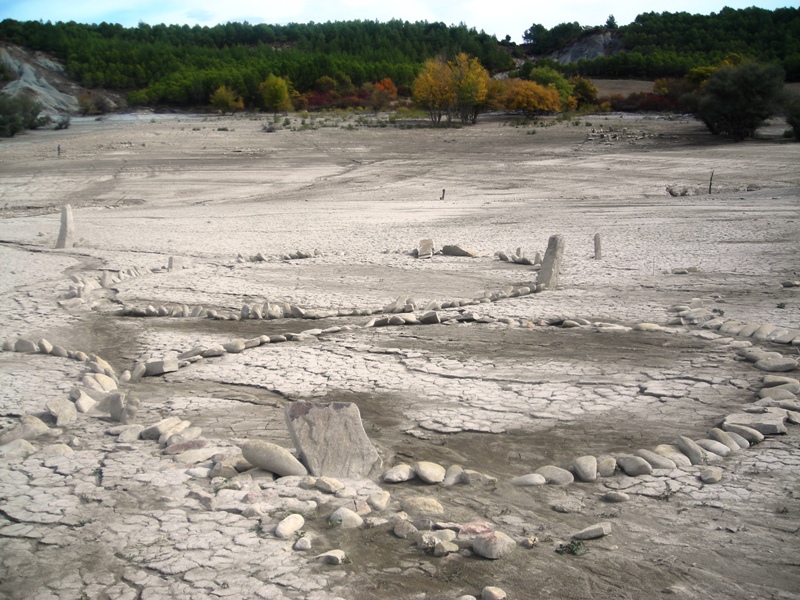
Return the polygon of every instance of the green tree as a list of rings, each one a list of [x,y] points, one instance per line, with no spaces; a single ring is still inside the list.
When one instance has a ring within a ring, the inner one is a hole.
[[[263,106],[265,110],[275,113],[280,112],[285,112],[292,109],[288,84],[283,78],[270,74],[265,81],[259,85]]]
[[[0,93],[0,137],[12,137],[18,133],[27,129],[34,129],[44,122],[39,117],[42,107],[39,103],[29,98],[22,96],[12,97],[6,94]]]
[[[576,100],[579,107],[584,106],[590,106],[597,103],[598,95],[599,94],[598,90],[594,85],[591,80],[580,76],[577,76],[570,78],[569,83],[572,87],[572,94]]]
[[[712,74],[701,91],[695,114],[708,128],[715,135],[724,134],[736,141],[755,136],[756,129],[772,116],[780,112],[785,103],[784,74],[780,68],[771,64],[761,64],[754,62],[746,62],[736,66],[725,66],[718,69]]]
[[[244,106],[242,98],[237,95],[233,90],[223,85],[216,89],[210,97],[210,102],[213,107],[223,112],[223,115],[229,112],[234,112],[243,109]]]

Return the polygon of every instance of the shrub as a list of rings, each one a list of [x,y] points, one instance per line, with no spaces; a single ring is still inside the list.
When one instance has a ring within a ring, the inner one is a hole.
[[[17,133],[26,129],[34,129],[42,124],[39,118],[39,114],[42,108],[40,104],[29,98],[20,96],[18,97],[11,97],[5,94],[0,94],[0,137],[12,137]]]
[[[69,115],[63,115],[58,118],[55,124],[54,130],[61,130],[68,129],[71,123],[71,119]]]
[[[784,104],[784,72],[775,65],[764,65],[753,62],[748,62],[735,66],[723,66],[712,73],[700,93],[695,116],[704,122],[708,129],[715,135],[728,135],[735,141],[740,141],[748,137],[754,137],[756,130],[770,117],[780,112]]]

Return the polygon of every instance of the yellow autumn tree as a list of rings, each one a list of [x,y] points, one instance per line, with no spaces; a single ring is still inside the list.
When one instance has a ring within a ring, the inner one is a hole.
[[[419,74],[412,85],[412,97],[416,104],[428,111],[432,123],[440,123],[445,113],[450,121],[454,97],[449,66],[443,59],[431,59],[425,62]]]
[[[220,86],[211,96],[210,101],[211,105],[219,110],[224,114],[228,112],[234,112],[237,110],[242,110],[244,106],[242,98],[236,94],[236,92],[225,86]]]
[[[459,53],[453,61],[448,62],[455,104],[454,108],[463,124],[474,124],[480,111],[485,105],[489,89],[490,76],[487,70],[482,66],[477,58],[470,58],[464,53]]]
[[[557,90],[552,87],[546,87],[531,81],[515,79],[510,79],[505,82],[504,106],[509,111],[520,111],[527,115],[531,115],[539,113],[559,111],[561,104],[561,99]]]

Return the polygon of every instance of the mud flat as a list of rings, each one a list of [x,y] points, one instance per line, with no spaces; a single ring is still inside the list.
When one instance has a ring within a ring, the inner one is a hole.
[[[0,598],[284,598],[288,599],[555,598],[791,598],[800,587],[795,549],[800,528],[798,415],[800,314],[800,145],[778,139],[776,123],[761,139],[735,144],[713,138],[694,120],[599,115],[533,130],[492,118],[464,129],[355,128],[330,120],[316,130],[264,132],[260,120],[244,118],[161,117],[79,122],[66,132],[36,132],[0,143],[0,342],[0,440],[0,529]],[[352,480],[272,475],[243,462],[239,447],[256,439],[294,450],[283,410],[294,401],[355,403],[382,462],[366,479]],[[542,254],[555,233],[566,241],[558,288],[537,291],[538,266],[497,258]],[[475,256],[413,257],[422,240],[469,249]],[[71,205],[75,246],[56,250],[62,207]],[[382,475],[393,467],[411,478],[389,484]],[[595,234],[602,237],[602,259],[595,259]],[[736,443],[737,430],[753,442]]]

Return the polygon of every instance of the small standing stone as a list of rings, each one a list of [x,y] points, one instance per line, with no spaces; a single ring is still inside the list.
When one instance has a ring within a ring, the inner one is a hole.
[[[56,249],[61,249],[72,248],[74,245],[74,225],[71,205],[66,204],[62,209],[60,230],[56,245]]]
[[[564,239],[559,235],[555,235],[550,237],[541,268],[538,275],[537,284],[541,284],[546,286],[548,290],[552,290],[556,289],[558,285],[565,244]]]
[[[595,257],[594,255],[595,260],[602,260],[602,254],[601,237],[598,232],[594,237],[594,245]]]

